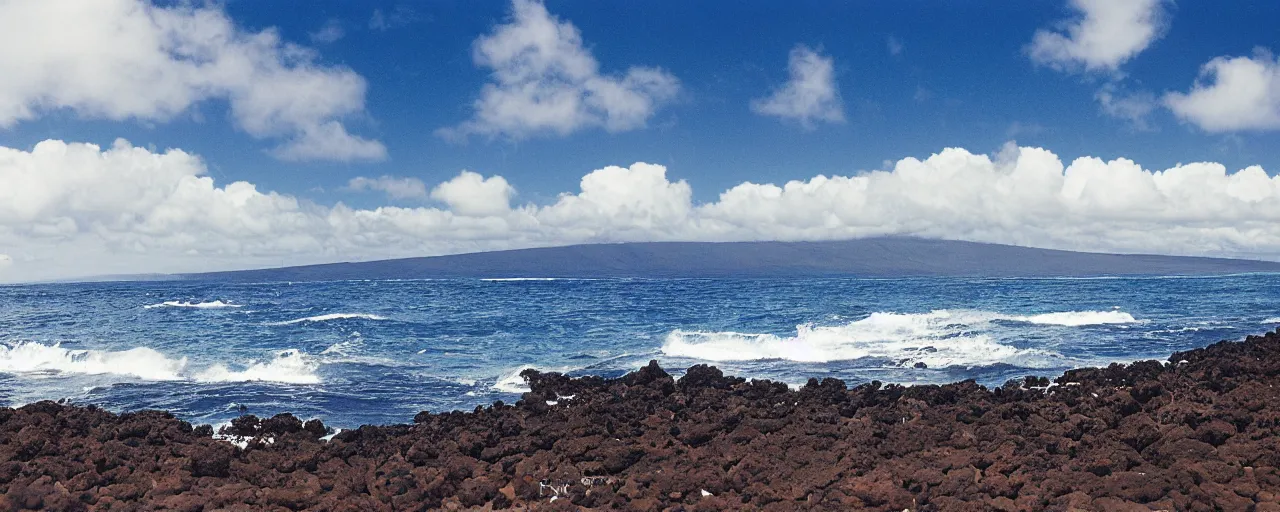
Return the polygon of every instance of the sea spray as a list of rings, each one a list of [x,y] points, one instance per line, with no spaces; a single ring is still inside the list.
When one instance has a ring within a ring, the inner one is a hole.
[[[187,364],[186,357],[174,360],[151,348],[140,347],[119,351],[72,349],[65,348],[58,344],[49,345],[33,342],[24,342],[11,346],[0,346],[0,372],[21,374],[53,372],[71,374],[100,375],[108,374],[125,376],[145,380],[161,381],[182,379],[181,373]]]
[[[144,309],[171,308],[217,309],[226,308],[240,308],[244,306],[231,303],[224,302],[220,300],[205,302],[191,302],[167,301],[160,303],[143,306]]]
[[[285,321],[269,323],[268,325],[278,326],[291,325],[305,323],[316,323],[337,320],[356,319],[378,321],[388,320],[387,318],[379,315],[362,313],[330,313]]]
[[[975,310],[935,310],[927,313],[912,314],[877,312],[859,320],[835,326],[798,325],[794,336],[726,331],[714,332],[674,330],[667,335],[662,350],[664,355],[712,361],[779,360],[812,363],[866,359],[887,359],[892,366],[965,367],[1006,364],[1037,368],[1066,366],[1070,362],[1059,353],[1041,349],[1022,349],[1001,342],[985,332],[993,322],[1003,321],[1069,327],[1133,323],[1138,321],[1129,314],[1117,311],[1079,311],[1030,315],[1011,315]]]
[[[196,374],[193,379],[200,382],[271,382],[291,384],[318,384],[322,381],[316,374],[319,364],[314,358],[295,349],[288,349],[277,352],[272,360],[266,361],[251,361],[241,370],[232,370],[220,363]]]

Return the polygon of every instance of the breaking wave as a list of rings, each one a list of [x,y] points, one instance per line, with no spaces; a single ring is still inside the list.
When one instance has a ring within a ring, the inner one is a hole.
[[[331,313],[279,322],[274,322],[267,325],[291,325],[303,323],[322,322],[334,320],[349,319],[359,319],[379,321],[388,319],[379,315],[360,313]]]
[[[102,375],[107,374],[127,376],[145,380],[182,380],[181,374],[187,363],[187,358],[174,360],[151,348],[141,347],[120,351],[73,349],[62,348],[59,344],[49,345],[32,342],[24,342],[13,346],[0,346],[0,372],[20,374],[39,373],[58,373],[92,375]]]
[[[235,304],[223,302],[219,299],[214,301],[194,303],[190,302],[171,301],[167,301],[157,304],[145,305],[143,309],[152,309],[169,307],[184,308],[209,309],[230,308],[239,308],[244,306]]]
[[[258,381],[294,384],[319,384],[322,380],[315,374],[320,364],[314,358],[295,349],[288,349],[276,353],[271,361],[250,361],[243,370],[232,370],[222,364],[217,364],[195,375],[194,380],[201,382],[243,382]]]
[[[890,360],[894,366],[911,366],[922,363],[930,367],[964,367],[983,366],[1001,363],[1034,368],[1058,367],[1070,364],[1066,357],[1051,350],[1018,348],[1001,342],[986,331],[997,321],[1073,327],[1138,322],[1131,314],[1118,311],[1081,311],[1022,316],[980,311],[936,310],[928,313],[910,314],[878,312],[856,321],[834,326],[799,325],[794,336],[725,331],[713,332],[674,330],[667,335],[661,350],[665,355],[713,361],[783,360],[815,363],[872,358]]]
[[[24,342],[11,346],[0,345],[0,373],[43,375],[59,374],[82,375],[112,375],[148,381],[244,382],[255,381],[294,384],[317,384],[321,382],[315,372],[320,364],[313,358],[296,350],[287,350],[276,353],[272,360],[263,362],[251,361],[241,371],[232,370],[220,362],[193,374],[188,373],[188,358],[173,359],[154,349],[147,347],[138,347],[121,351],[64,348],[58,344],[48,345],[35,342]]]
[[[1020,321],[1036,324],[1068,326],[1073,327],[1095,325],[1138,323],[1138,321],[1128,312],[1114,311],[1080,311],[1040,314],[1040,315],[1008,317],[1007,320]]]
[[[497,381],[493,384],[491,388],[498,391],[509,393],[522,393],[529,392],[530,389],[524,378],[520,376],[521,372],[527,369],[537,369],[532,366],[523,366],[505,374],[499,377]]]

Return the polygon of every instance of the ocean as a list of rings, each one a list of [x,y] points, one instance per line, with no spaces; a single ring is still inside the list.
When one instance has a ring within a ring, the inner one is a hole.
[[[1168,357],[1170,353],[1271,330],[1280,323],[1280,274],[1245,274],[1213,277],[994,279],[948,278],[858,279],[475,279],[233,283],[196,280],[43,284],[0,286],[0,404],[15,406],[41,400],[62,400],[120,411],[161,408],[194,423],[219,424],[246,412],[265,417],[285,411],[340,427],[409,422],[418,411],[468,410],[497,400],[516,401],[524,389],[518,374],[524,367],[582,375],[620,376],[654,359],[675,376],[694,364],[713,364],[729,374],[801,385],[810,378],[837,377],[853,385],[873,380],[910,385],[972,380],[991,387],[1027,375],[1057,376],[1069,368]]]

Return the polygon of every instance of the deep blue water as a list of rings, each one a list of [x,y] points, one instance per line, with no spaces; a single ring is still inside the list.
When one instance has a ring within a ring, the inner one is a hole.
[[[810,377],[838,377],[849,382],[941,383],[971,378],[989,386],[1028,374],[1055,376],[1068,368],[1167,357],[1169,353],[1273,329],[1280,320],[1280,275],[1240,275],[1204,278],[989,279],[927,278],[908,279],[428,280],[242,284],[189,281],[22,285],[0,287],[0,402],[12,406],[48,398],[98,404],[113,410],[164,409],[196,423],[219,423],[237,415],[240,404],[258,416],[287,412],[341,426],[409,421],[419,410],[446,411],[519,398],[518,370],[526,367],[615,377],[655,359],[675,375],[692,364],[714,363],[730,374],[801,384]]]

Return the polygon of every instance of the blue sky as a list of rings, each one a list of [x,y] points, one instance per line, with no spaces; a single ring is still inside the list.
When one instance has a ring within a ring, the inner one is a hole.
[[[277,104],[257,118],[243,110],[272,100],[269,93],[303,97],[319,88],[293,82],[253,89],[255,77],[180,79],[171,105],[163,84],[149,88],[144,78],[107,84],[118,96],[78,92],[66,83],[108,73],[55,52],[0,59],[0,74],[16,75],[22,63],[62,64],[76,72],[50,73],[49,82],[0,84],[0,122],[7,102],[28,109],[0,124],[0,146],[29,154],[42,140],[111,146],[117,137],[156,155],[172,148],[197,157],[216,188],[238,180],[324,210],[340,203],[361,212],[383,206],[426,209],[457,205],[428,193],[464,170],[504,178],[511,207],[553,205],[562,193],[577,194],[584,175],[611,165],[627,168],[637,161],[661,165],[670,184],[686,179],[694,209],[741,183],[781,184],[817,176],[860,176],[874,170],[891,170],[903,157],[925,159],[947,147],[993,158],[1010,142],[1051,151],[1068,166],[1076,157],[1125,158],[1149,172],[1168,169],[1182,162],[1220,162],[1229,174],[1255,164],[1271,174],[1280,168],[1279,122],[1270,113],[1248,122],[1225,118],[1231,109],[1280,112],[1280,87],[1266,73],[1278,68],[1270,50],[1280,49],[1273,20],[1280,19],[1280,4],[1131,0],[765,2],[547,2],[541,16],[580,35],[580,45],[568,49],[595,61],[599,69],[588,80],[621,84],[629,70],[643,68],[657,74],[635,97],[653,103],[631,116],[561,125],[559,128],[471,129],[471,134],[442,134],[474,119],[484,86],[495,83],[495,69],[477,55],[484,39],[521,24],[512,3],[496,1],[370,2],[279,0],[273,2],[229,1],[217,4],[110,0],[114,15],[153,20],[175,13],[182,20],[207,15],[229,24],[236,38],[276,34],[281,46],[262,51],[288,70],[319,69],[336,97],[321,112],[299,113]],[[1091,239],[1089,242],[1002,231],[998,224],[937,231],[911,214],[901,224],[915,227],[882,231],[1084,249],[1206,254],[1271,254],[1260,238],[1168,246]],[[386,251],[388,256],[621,239],[841,238],[858,231],[732,235],[721,229],[618,236],[628,229],[579,236],[520,235],[484,239],[488,243],[431,245],[431,235]],[[1201,68],[1216,58],[1240,58],[1237,64],[1262,63],[1257,105],[1217,105],[1231,91],[1204,99],[1198,107],[1172,108],[1166,95],[1214,85]],[[298,254],[303,261],[371,257],[322,242],[252,254],[239,242],[214,249],[215,257],[187,257],[160,266],[165,269],[222,268]],[[772,114],[760,105],[788,86],[789,58],[807,54],[818,73],[830,69],[810,118]],[[357,150],[326,155],[315,147],[287,156],[292,143],[338,125]],[[68,265],[46,256],[62,243],[18,237],[9,261],[43,261],[46,268]],[[127,251],[118,239],[90,244],[112,254],[211,254],[209,249],[145,243]],[[416,193],[386,195],[355,186],[353,179],[420,180]],[[47,13],[8,5],[13,23],[54,23]],[[131,48],[119,39],[105,39],[92,49],[112,57]],[[1067,40],[1056,50],[1036,50],[1038,32]],[[124,258],[107,270],[131,270],[161,260]],[[153,56],[108,71],[125,76],[152,65]],[[1102,97],[1136,108],[1140,116],[1109,112]],[[63,215],[76,220],[76,231],[92,232],[84,212]],[[267,94],[236,104],[237,95]],[[299,58],[290,52],[303,47],[310,55]]]
[[[248,31],[278,28],[284,39],[317,48],[324,63],[348,66],[369,81],[366,112],[350,123],[352,131],[381,140],[388,148],[388,159],[375,163],[281,162],[265,154],[272,144],[249,137],[226,121],[226,106],[213,101],[198,105],[202,122],[183,116],[168,123],[89,122],[69,111],[0,131],[0,143],[22,148],[49,137],[106,144],[121,136],[139,146],[184,148],[204,156],[219,180],[250,180],[265,188],[331,202],[374,203],[380,199],[341,191],[351,177],[386,174],[418,177],[430,183],[446,180],[462,169],[506,176],[529,200],[545,200],[574,187],[584,173],[604,165],[642,161],[667,165],[671,177],[689,179],[703,200],[740,181],[772,182],[880,168],[883,162],[909,156],[923,157],[949,146],[994,153],[1007,140],[1044,147],[1064,156],[1128,157],[1152,169],[1201,160],[1220,161],[1233,170],[1254,164],[1277,170],[1280,145],[1275,133],[1208,134],[1162,110],[1152,113],[1147,130],[1102,112],[1094,96],[1107,76],[1062,73],[1031,61],[1025,50],[1035,31],[1078,16],[1064,1],[990,2],[742,2],[731,9],[714,2],[612,2],[548,1],[548,11],[576,25],[605,72],[619,72],[633,65],[660,66],[681,80],[680,97],[654,114],[646,128],[619,133],[585,129],[567,136],[539,136],[520,141],[475,137],[462,145],[434,136],[434,130],[464,121],[488,73],[471,61],[472,42],[511,16],[507,2],[357,2],[297,0],[268,2],[227,1],[226,13]],[[1250,55],[1255,47],[1280,47],[1273,21],[1280,18],[1280,4],[1263,2],[1228,10],[1213,2],[1180,2],[1172,7],[1166,35],[1123,67],[1125,88],[1156,93],[1189,89],[1204,62],[1221,55]],[[752,113],[747,104],[786,79],[787,52],[798,42],[820,48],[833,59],[848,122],[809,129]],[[310,36],[335,21],[343,36],[330,43],[314,42]],[[376,10],[393,21],[381,29],[369,27]],[[900,54],[891,54],[890,39],[901,45]]]

